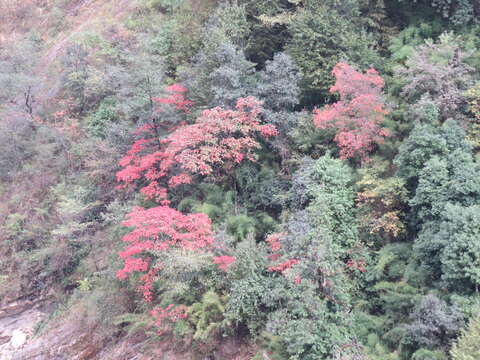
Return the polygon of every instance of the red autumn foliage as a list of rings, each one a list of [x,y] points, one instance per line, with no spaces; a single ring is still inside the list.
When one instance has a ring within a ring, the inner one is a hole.
[[[133,227],[132,231],[123,237],[123,241],[129,244],[127,248],[119,254],[124,261],[124,267],[117,274],[118,279],[124,279],[134,272],[144,273],[141,279],[144,285],[140,287],[146,300],[151,302],[151,294],[152,284],[159,265],[152,267],[153,253],[166,251],[174,247],[194,251],[207,248],[213,243],[213,234],[211,226],[211,221],[206,214],[199,213],[186,215],[176,210],[166,206],[159,206],[154,208],[146,209],[139,207],[134,207],[123,223],[124,226]]]
[[[190,108],[193,104],[193,102],[185,98],[185,94],[188,90],[182,86],[178,84],[174,84],[167,87],[166,90],[169,94],[167,97],[159,98],[153,98],[154,101],[158,103],[165,104],[174,105],[177,110],[180,110],[188,113]]]
[[[217,107],[204,111],[194,124],[181,126],[164,139],[159,140],[150,134],[148,138],[143,138],[135,142],[128,153],[119,163],[124,168],[117,173],[117,180],[125,186],[132,185],[140,182],[143,186],[140,191],[149,198],[159,201],[166,201],[167,189],[192,182],[193,176],[213,176],[217,178],[230,171],[238,164],[244,160],[255,161],[254,151],[260,147],[257,137],[268,138],[277,134],[276,128],[271,125],[261,125],[260,116],[262,112],[261,102],[252,97],[238,99],[235,110],[227,110]],[[151,132],[152,128],[144,127],[141,131]],[[166,99],[163,103],[169,103]]]
[[[280,252],[282,248],[281,239],[288,234],[281,232],[283,233],[273,233],[267,236],[266,241],[270,246],[271,254],[267,257],[273,262],[275,262],[283,256]],[[277,272],[283,274],[284,272],[300,262],[298,259],[294,259],[290,258],[290,259],[276,265],[268,267],[267,270],[271,272]],[[296,275],[294,279],[295,284],[301,284],[302,280],[300,275]]]
[[[213,258],[213,263],[217,265],[219,269],[223,271],[227,271],[230,266],[236,262],[236,258],[232,256],[218,256]]]
[[[340,101],[314,111],[314,124],[321,129],[332,128],[338,130],[334,139],[340,149],[340,158],[345,159],[358,157],[362,160],[367,160],[369,152],[373,151],[375,144],[382,144],[385,137],[389,136],[389,130],[380,126],[388,112],[382,99],[383,80],[376,70],[368,69],[364,75],[345,63],[337,63],[332,72],[336,79],[336,83],[330,89],[331,94],[337,92],[340,96]]]
[[[271,247],[272,252],[276,252],[280,250],[281,248],[281,246],[280,239],[287,234],[283,233],[273,233],[269,235],[268,235],[266,239],[266,242],[270,244],[270,249]]]
[[[266,242],[270,244],[270,248],[272,252],[268,257],[271,261],[276,262],[282,255],[278,252],[282,249],[281,242],[281,238],[287,235],[286,233],[274,233],[267,236]],[[277,265],[268,267],[268,271],[273,272],[278,272],[282,273],[290,268],[300,261],[296,259],[289,259]]]
[[[152,310],[151,314],[154,319],[154,323],[157,328],[157,335],[163,335],[171,330],[171,324],[188,317],[187,313],[188,309],[185,305],[179,305],[174,308],[175,304],[171,304],[164,308],[158,307]]]
[[[274,272],[278,272],[282,273],[287,270],[289,269],[298,263],[299,263],[299,260],[295,259],[288,259],[288,260],[275,266],[272,266],[268,268],[268,271]]]
[[[167,189],[154,180],[156,176],[153,166],[159,161],[162,156],[162,145],[160,141],[160,134],[162,130],[173,131],[178,125],[173,124],[167,119],[162,119],[162,121],[152,120],[152,123],[141,126],[134,133],[140,138],[132,144],[131,148],[123,158],[118,162],[123,169],[117,173],[117,180],[121,183],[120,188],[126,188],[139,182],[144,184],[148,184],[139,190],[148,197],[147,198],[156,200],[164,205],[168,204],[167,197]],[[188,113],[190,107],[193,103],[185,97],[186,89],[178,84],[174,84],[166,88],[168,95],[161,98],[153,98],[156,103],[172,106],[177,110]],[[159,107],[157,112],[161,113],[165,108]]]
[[[139,286],[137,290],[142,293],[144,298],[146,302],[152,302],[153,300],[153,284],[155,280],[155,277],[159,270],[159,268],[151,267],[150,268],[143,276],[139,277],[142,284],[142,285]]]

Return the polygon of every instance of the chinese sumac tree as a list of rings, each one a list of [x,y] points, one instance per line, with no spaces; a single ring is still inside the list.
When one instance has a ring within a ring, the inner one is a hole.
[[[348,64],[339,62],[334,68],[332,72],[336,79],[335,85],[330,88],[331,93],[338,92],[341,101],[314,111],[314,124],[321,129],[333,128],[337,130],[334,140],[340,148],[340,157],[343,159],[359,157],[363,160],[367,158],[367,154],[372,151],[375,145],[383,143],[385,137],[390,135],[386,128],[381,127],[384,117],[388,112],[385,107],[382,97],[383,80],[376,70],[370,69],[363,75]]]
[[[214,176],[218,178],[232,170],[235,165],[240,163],[245,159],[253,161],[255,159],[254,150],[260,148],[258,137],[268,138],[277,134],[276,128],[269,124],[262,125],[260,118],[262,111],[261,102],[252,97],[238,99],[235,110],[228,110],[218,107],[204,111],[194,124],[181,126],[165,138],[160,140],[155,144],[154,137],[140,139],[134,143],[127,155],[121,160],[120,164],[123,168],[117,175],[117,180],[126,185],[132,185],[139,182],[144,186],[139,190],[149,198],[159,201],[165,201],[167,197],[167,188],[173,188],[183,184],[192,183],[192,176]],[[150,132],[152,128],[148,126],[141,130]]]

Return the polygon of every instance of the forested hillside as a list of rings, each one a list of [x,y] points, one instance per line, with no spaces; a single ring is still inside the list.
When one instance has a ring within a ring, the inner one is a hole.
[[[480,360],[480,0],[0,0],[0,360],[48,359],[311,360]]]

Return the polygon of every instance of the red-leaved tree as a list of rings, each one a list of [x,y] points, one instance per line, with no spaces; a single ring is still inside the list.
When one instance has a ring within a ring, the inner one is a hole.
[[[167,96],[152,99],[158,104],[157,113],[151,120],[151,122],[140,127],[134,132],[138,138],[132,145],[130,149],[125,156],[118,162],[123,169],[117,173],[117,179],[120,183],[120,188],[127,188],[137,184],[143,186],[140,190],[150,198],[159,201],[166,200],[167,195],[166,188],[160,187],[154,180],[157,176],[153,168],[154,164],[159,161],[162,156],[162,149],[161,134],[172,132],[178,127],[184,125],[184,123],[179,124],[173,119],[165,115],[166,107],[170,107],[174,110],[180,113],[189,113],[190,108],[193,103],[185,97],[186,89],[178,84],[174,84],[166,88]]]
[[[224,255],[222,256],[217,256],[213,257],[213,263],[217,265],[219,269],[223,271],[227,271],[230,266],[236,262],[236,258],[232,256]]]
[[[153,98],[154,101],[160,104],[167,104],[172,105],[178,110],[188,113],[190,108],[193,104],[193,102],[187,99],[185,96],[187,89],[179,84],[174,84],[169,86],[165,90],[167,91],[168,95],[164,97]]]
[[[149,198],[167,204],[167,189],[181,185],[191,183],[194,176],[211,176],[217,179],[231,172],[235,166],[245,160],[255,160],[255,150],[260,149],[259,137],[268,138],[277,134],[276,128],[268,124],[261,124],[260,118],[262,111],[261,102],[252,97],[238,99],[235,110],[228,110],[218,107],[204,111],[194,124],[180,126],[164,139],[158,140],[158,147],[154,136],[145,137],[135,142],[130,150],[120,163],[123,168],[117,175],[118,181],[127,186],[140,183],[142,187],[140,191]],[[147,133],[152,130],[147,126],[141,129]]]
[[[123,237],[123,241],[128,244],[127,248],[119,254],[124,261],[124,267],[117,274],[118,279],[126,279],[130,274],[135,272],[142,273],[140,289],[143,293],[144,297],[147,301],[152,301],[152,285],[156,275],[161,269],[161,264],[155,262],[158,253],[167,251],[172,248],[180,248],[189,251],[198,251],[207,250],[213,242],[213,233],[210,220],[207,215],[202,213],[190,214],[184,214],[167,206],[160,206],[148,209],[140,207],[134,207],[122,224],[123,225],[134,229]]]
[[[337,131],[334,140],[340,148],[340,157],[343,159],[359,157],[362,161],[368,158],[368,153],[372,151],[375,145],[383,143],[385,137],[389,135],[389,130],[380,126],[388,112],[385,107],[382,96],[382,90],[385,82],[375,69],[368,69],[365,74],[357,71],[348,64],[339,62],[334,68],[332,72],[336,80],[335,84],[330,89],[331,93],[339,92],[340,100],[333,104],[314,111],[314,124],[321,129],[333,128]]]

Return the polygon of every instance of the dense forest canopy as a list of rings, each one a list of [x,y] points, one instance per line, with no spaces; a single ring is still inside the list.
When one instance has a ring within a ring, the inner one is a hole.
[[[40,338],[65,322],[95,337],[98,347],[88,358],[97,359],[101,349],[125,340],[147,359],[158,358],[158,348],[180,349],[188,359],[355,360],[480,360],[480,0],[260,0],[0,1],[0,305],[21,299],[47,299],[56,309],[37,326],[35,336]],[[237,353],[222,355],[222,345],[234,339]],[[27,359],[20,349],[14,359]]]

